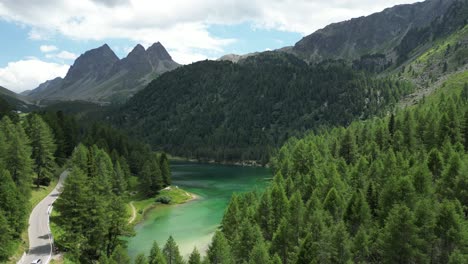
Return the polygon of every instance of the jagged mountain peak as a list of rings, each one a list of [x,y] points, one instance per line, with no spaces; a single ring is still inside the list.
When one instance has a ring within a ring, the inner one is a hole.
[[[95,49],[92,49],[79,56],[74,63],[70,68],[65,78],[68,82],[73,82],[77,80],[85,78],[92,79],[102,79],[119,60],[117,56],[107,44],[105,44]]]
[[[61,100],[81,100],[105,102],[109,100],[125,100],[137,91],[141,89],[148,83],[157,76],[163,73],[177,68],[180,65],[173,61],[169,54],[159,41],[146,50],[141,44],[137,44],[127,56],[120,60],[110,47],[106,44],[94,49],[87,51],[78,57],[74,63],[70,68],[65,78],[46,82],[34,90],[30,92],[31,96],[36,99]]]
[[[147,49],[147,52],[149,56],[152,60],[156,59],[163,60],[172,60],[172,58],[165,48],[160,42],[156,42]]]

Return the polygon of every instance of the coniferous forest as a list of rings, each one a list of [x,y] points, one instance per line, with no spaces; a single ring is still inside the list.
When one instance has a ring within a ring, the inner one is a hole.
[[[277,53],[265,53],[245,60],[239,64],[223,61],[204,61],[174,70],[153,81],[146,89],[136,95],[117,113],[113,115],[114,123],[127,130],[131,131],[132,135],[143,138],[152,146],[169,152],[173,154],[191,158],[224,161],[254,160],[264,164],[269,162],[270,154],[292,136],[301,136],[307,131],[325,126],[340,125],[348,125],[352,120],[368,118],[395,104],[400,97],[411,92],[415,88],[409,83],[388,78],[378,79],[364,72],[358,72],[340,61],[324,62],[319,65],[310,65],[292,55]]]
[[[58,225],[63,233],[55,242],[56,246],[65,251],[70,258],[82,263],[89,263],[103,257],[111,256],[116,251],[121,253],[123,244],[122,235],[131,235],[132,231],[128,224],[128,214],[125,210],[124,198],[132,191],[137,191],[150,197],[171,182],[168,158],[164,153],[158,155],[150,150],[146,145],[128,138],[124,133],[105,125],[97,124],[88,125],[58,111],[59,112],[42,112],[20,115],[10,112],[5,112],[0,122],[0,223],[1,233],[0,262],[7,261],[20,244],[22,233],[28,228],[27,220],[32,209],[30,204],[31,190],[48,185],[67,167],[70,172],[64,187],[63,193],[54,205],[58,215],[51,220]],[[152,166],[148,172],[148,163]]]
[[[236,263],[454,263],[466,263],[468,259],[468,202],[467,198],[468,180],[468,94],[466,88],[462,95],[444,96],[386,117],[352,123],[348,128],[340,128],[309,135],[302,139],[291,139],[281,149],[273,161],[275,176],[271,186],[263,193],[251,193],[233,197],[222,222],[222,236],[227,239],[225,261],[210,263],[225,263],[230,258]]]
[[[467,264],[468,258],[468,0],[427,0],[420,3],[397,6],[369,16],[332,24],[302,39],[293,46],[244,56],[228,55],[215,61],[207,60],[185,65],[177,64],[159,42],[147,49],[139,44],[125,58],[119,59],[107,44],[78,56],[66,76],[47,81],[34,90],[17,94],[0,86],[0,263],[19,263],[21,257],[42,257],[42,263],[129,264],[320,264],[350,263],[419,264]],[[165,219],[164,230],[190,232],[190,222],[175,221],[167,215],[183,215],[184,220],[198,221],[203,236],[183,237],[179,248],[176,235],[167,231],[165,243],[153,234],[159,227],[143,228]],[[45,232],[39,239],[49,239],[51,263],[27,235],[30,225]],[[249,165],[270,168],[254,168],[238,177],[226,169],[235,166],[215,164],[195,164],[193,160],[212,163],[235,163],[246,160]],[[49,59],[75,55],[55,46],[40,46],[43,57]],[[216,200],[182,212],[172,205],[189,201],[193,204],[209,199]],[[116,105],[97,95],[104,90],[109,94],[126,94]],[[42,221],[33,217],[40,200],[49,205]],[[193,238],[202,241],[187,255],[187,249]],[[132,240],[144,231],[154,237],[143,237],[132,245]],[[147,87],[141,90],[128,86],[133,83]],[[54,204],[43,198],[57,195]],[[67,101],[84,95],[86,101]],[[110,8],[114,4],[106,3],[98,8]],[[51,192],[55,186],[61,187],[58,194]],[[0,4],[2,17],[6,4]]]

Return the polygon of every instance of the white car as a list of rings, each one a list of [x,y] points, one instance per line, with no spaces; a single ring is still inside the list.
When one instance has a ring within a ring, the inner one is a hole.
[[[42,264],[42,260],[41,259],[37,259],[33,261],[32,260],[31,264]]]

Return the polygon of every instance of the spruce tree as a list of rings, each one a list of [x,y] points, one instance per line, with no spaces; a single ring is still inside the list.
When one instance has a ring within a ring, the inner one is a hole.
[[[0,248],[0,262],[4,262],[6,263],[10,256],[12,252],[13,246],[15,245],[15,241],[12,236],[10,227],[8,222],[5,216],[6,214],[7,213],[0,208],[0,241],[2,242],[2,246]]]
[[[24,194],[20,193],[12,179],[8,171],[0,168],[0,210],[5,213],[5,217],[12,235],[15,239],[19,238],[22,232],[26,226],[28,202],[24,196]]]
[[[160,157],[159,166],[161,171],[162,177],[163,182],[164,186],[170,186],[172,181],[171,178],[171,171],[169,165],[169,161],[167,157],[166,153],[162,153]]]
[[[271,259],[266,244],[261,240],[259,240],[255,245],[252,250],[248,259],[248,263],[251,264],[263,263],[267,264],[271,263]]]
[[[137,255],[135,259],[134,264],[148,264],[148,261],[146,257],[143,253],[141,253]]]
[[[346,128],[345,134],[340,144],[340,155],[348,164],[352,163],[356,161],[357,152],[357,148],[355,138],[355,136],[353,132],[349,127],[347,130]]]
[[[224,235],[228,240],[229,241],[235,241],[239,232],[238,231],[241,226],[239,221],[240,215],[239,204],[239,200],[238,195],[234,193],[231,197],[230,203],[229,203],[221,223],[222,231]]]
[[[211,243],[208,248],[207,253],[207,260],[208,258],[210,264],[234,264],[231,252],[231,249],[228,243],[222,232],[216,231]]]
[[[167,264],[166,259],[158,245],[156,241],[154,241],[151,249],[150,254],[148,258],[149,260],[149,264]]]
[[[114,251],[111,256],[111,260],[115,263],[120,264],[130,264],[131,262],[126,249],[119,245]]]
[[[385,222],[385,226],[381,235],[381,240],[382,258],[385,263],[414,263],[420,253],[418,246],[420,244],[420,240],[418,236],[418,229],[415,223],[414,216],[410,209],[404,205],[396,204],[391,210]]]
[[[188,264],[199,264],[203,263],[201,261],[201,257],[199,252],[196,247],[195,247],[193,251],[192,252],[189,257]]]
[[[331,263],[340,263],[344,264],[348,263],[351,259],[351,247],[349,235],[344,224],[341,220],[339,223],[332,227],[331,242],[330,244],[331,248]]]
[[[175,241],[172,236],[170,236],[167,241],[164,247],[163,252],[166,258],[167,264],[183,264],[183,260],[181,255],[180,255],[178,247]]]
[[[53,134],[51,130],[46,123],[42,120],[40,116],[34,114],[29,118],[28,134],[30,138],[31,142],[32,152],[32,158],[34,162],[34,170],[37,176],[36,183],[37,187],[43,183],[47,185],[51,178],[55,164],[55,159],[54,155],[56,147]]]

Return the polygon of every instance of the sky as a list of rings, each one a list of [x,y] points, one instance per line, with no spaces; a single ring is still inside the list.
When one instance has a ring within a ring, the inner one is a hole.
[[[107,43],[120,58],[125,57],[137,43],[147,47],[158,41],[162,43],[177,63],[186,64],[205,59],[216,59],[226,54],[244,54],[252,52],[271,50],[293,45],[303,37],[329,24],[367,15],[398,4],[413,3],[418,1],[411,0],[169,0],[0,0],[0,85],[16,92],[33,89],[43,82],[59,76],[64,77],[76,58],[87,50],[95,48]]]

